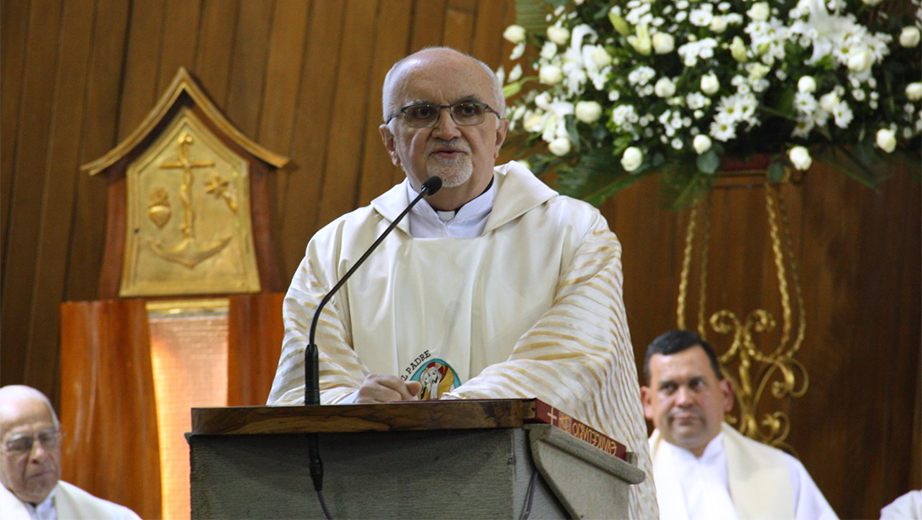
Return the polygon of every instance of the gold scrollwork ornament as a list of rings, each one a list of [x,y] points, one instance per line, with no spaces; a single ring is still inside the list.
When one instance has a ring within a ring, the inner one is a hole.
[[[769,353],[761,349],[754,338],[755,334],[764,335],[777,327],[776,318],[767,310],[757,309],[750,312],[743,322],[735,312],[724,309],[718,310],[705,320],[707,277],[708,245],[710,236],[710,198],[705,204],[703,245],[698,264],[700,271],[698,306],[698,333],[707,338],[706,322],[714,332],[731,338],[730,347],[718,358],[723,375],[731,380],[739,411],[736,416],[728,416],[726,421],[737,425],[742,434],[794,453],[793,448],[785,442],[790,432],[790,419],[783,411],[764,413],[760,422],[757,417],[758,408],[765,390],[770,385],[772,396],[777,399],[803,396],[809,387],[809,376],[804,366],[793,357],[802,346],[805,333],[805,316],[798,270],[793,253],[788,216],[778,187],[765,182],[765,203],[782,309],[780,342]],[[691,210],[687,232],[677,306],[677,326],[685,329],[685,313],[698,211],[697,207]]]

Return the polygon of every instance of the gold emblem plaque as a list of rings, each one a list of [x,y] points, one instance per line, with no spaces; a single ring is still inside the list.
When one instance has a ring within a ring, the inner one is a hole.
[[[151,146],[128,166],[126,174],[127,192],[127,220],[124,262],[119,296],[126,297],[260,292],[260,285],[250,217],[249,166],[245,159],[223,144],[190,109],[183,107]]]

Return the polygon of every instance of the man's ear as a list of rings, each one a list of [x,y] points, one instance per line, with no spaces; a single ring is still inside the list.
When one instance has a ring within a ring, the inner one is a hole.
[[[644,414],[647,419],[652,421],[654,413],[652,403],[652,393],[650,388],[646,386],[641,386],[641,396]]]
[[[401,165],[400,159],[396,151],[395,138],[387,124],[383,124],[378,127],[385,147],[390,155],[392,162],[395,166],[400,167]]]
[[[732,385],[732,383],[729,378],[725,377],[719,381],[719,386],[723,395],[724,401],[724,412],[727,413],[731,412],[733,407],[734,401],[734,395]]]
[[[505,140],[507,133],[509,124],[509,120],[502,118],[496,132],[496,137],[494,153],[494,160],[498,158],[501,148],[501,147]]]

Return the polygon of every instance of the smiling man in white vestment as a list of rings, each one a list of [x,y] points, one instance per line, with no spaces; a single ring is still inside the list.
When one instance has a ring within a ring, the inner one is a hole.
[[[599,211],[585,203],[555,193],[518,162],[494,167],[509,124],[502,118],[505,102],[499,81],[488,65],[451,49],[431,47],[396,63],[384,79],[381,136],[394,164],[405,170],[406,180],[363,207],[332,222],[313,236],[284,301],[285,337],[277,373],[268,401],[270,405],[301,404],[304,398],[304,356],[312,315],[321,299],[419,192],[422,181],[437,175],[443,182],[441,190],[420,202],[322,311],[317,331],[321,400],[323,404],[383,402],[421,398],[539,398],[627,445],[649,477],[630,491],[630,513],[633,518],[656,517],[656,505],[632,348],[622,300],[621,246]]]
[[[116,519],[131,520],[140,518],[127,508],[96,497],[72,485],[60,480],[61,438],[60,425],[48,399],[35,388],[18,385],[0,387],[0,497],[0,517],[4,520],[27,520]]]
[[[655,339],[648,348],[644,367],[647,386],[641,388],[646,418],[653,421],[656,428],[650,438],[660,515],[663,520],[780,519],[825,520],[837,517],[801,463],[788,454],[745,437],[723,421],[724,414],[732,409],[733,395],[731,384],[720,372],[717,359],[710,345],[697,334],[689,331],[669,331]]]

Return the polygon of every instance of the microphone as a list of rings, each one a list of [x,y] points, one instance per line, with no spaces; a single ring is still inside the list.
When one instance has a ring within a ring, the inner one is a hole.
[[[363,263],[385,238],[423,197],[433,195],[441,189],[442,181],[438,176],[432,176],[422,183],[419,194],[381,234],[369,248],[324,297],[320,302],[313,316],[309,336],[309,343],[305,350],[305,406],[320,405],[319,378],[319,362],[318,349],[315,343],[315,335],[317,326],[322,309],[337,291]],[[318,443],[316,434],[310,434],[308,438],[310,461],[310,472],[315,490],[320,493],[322,489],[323,468],[319,455]]]

